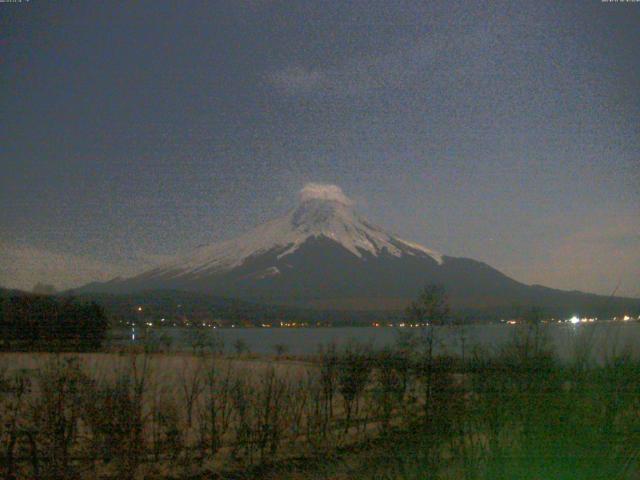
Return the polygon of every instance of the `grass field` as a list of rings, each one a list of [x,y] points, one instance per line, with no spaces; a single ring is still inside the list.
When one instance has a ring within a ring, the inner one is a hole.
[[[501,479],[635,479],[639,476],[640,434],[640,361],[628,352],[612,356],[603,364],[592,364],[584,356],[562,365],[546,348],[542,332],[524,328],[523,334],[499,352],[471,352],[466,359],[432,355],[433,339],[422,337],[393,349],[375,352],[362,345],[352,344],[340,351],[330,347],[304,361],[272,358],[225,357],[208,353],[178,354],[133,352],[80,354],[8,353],[0,354],[0,462],[2,478],[228,478]]]

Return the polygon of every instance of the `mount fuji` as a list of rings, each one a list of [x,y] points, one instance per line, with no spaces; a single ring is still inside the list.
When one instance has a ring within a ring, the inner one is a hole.
[[[129,293],[151,290],[181,290],[237,298],[261,303],[300,306],[331,310],[401,310],[425,284],[440,284],[445,287],[453,307],[459,309],[506,311],[516,306],[540,306],[559,314],[590,311],[596,313],[604,309],[638,307],[638,300],[607,297],[526,285],[510,278],[486,264],[472,259],[446,256],[426,247],[400,238],[369,222],[357,214],[352,201],[337,186],[311,183],[301,189],[299,205],[284,216],[263,224],[235,239],[200,247],[186,254],[174,256],[162,265],[129,278],[118,278],[105,283],[94,283],[81,288],[86,292]]]

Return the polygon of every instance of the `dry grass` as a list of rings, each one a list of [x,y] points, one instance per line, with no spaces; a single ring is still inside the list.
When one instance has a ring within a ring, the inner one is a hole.
[[[2,461],[25,478],[38,475],[45,468],[64,479],[72,475],[89,478],[99,474],[110,478],[163,476],[189,476],[197,472],[238,470],[288,457],[301,456],[359,442],[380,432],[379,400],[371,384],[369,359],[364,354],[360,360],[357,387],[351,388],[352,367],[329,369],[330,385],[326,385],[327,375],[322,375],[322,363],[266,358],[234,358],[205,354],[129,353],[50,354],[6,353],[0,355],[0,375],[8,385],[0,402],[8,406],[4,416],[14,418],[14,427],[1,431],[5,454]],[[51,448],[43,435],[58,428],[66,429],[68,436],[58,439],[55,448],[61,452],[55,459],[48,458],[45,450]],[[13,387],[15,379],[25,379],[30,387],[18,398]],[[400,422],[395,417],[384,421],[385,427]],[[47,413],[44,418],[37,413],[44,409]],[[30,438],[28,431],[37,432]]]
[[[631,354],[612,357],[605,365],[587,363],[582,356],[570,364],[562,364],[535,338],[524,337],[495,355],[474,351],[467,360],[433,356],[429,340],[375,353],[361,345],[352,345],[339,352],[330,347],[307,361],[191,354],[123,352],[68,355],[9,353],[0,355],[0,478],[58,479],[75,478],[224,478],[233,472],[234,478],[435,478],[443,479],[548,478],[544,473],[557,472],[556,478],[636,478],[640,456],[639,418],[640,364]],[[301,459],[314,460],[310,471]]]

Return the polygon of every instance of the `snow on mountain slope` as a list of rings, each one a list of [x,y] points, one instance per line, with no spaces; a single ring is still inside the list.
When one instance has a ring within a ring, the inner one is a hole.
[[[453,308],[492,312],[500,319],[516,305],[541,307],[558,316],[572,315],[577,311],[603,315],[603,305],[618,308],[614,313],[637,310],[637,300],[610,298],[525,285],[482,262],[467,258],[445,257],[420,245],[403,240],[364,220],[353,210],[353,204],[337,186],[309,183],[300,193],[300,205],[282,217],[262,225],[235,239],[201,247],[187,254],[173,257],[161,266],[132,277],[115,279],[105,283],[93,283],[83,287],[81,291],[117,294],[151,291],[195,292],[269,305],[293,305],[299,307],[332,310],[402,310],[418,293],[420,287],[426,284],[441,284],[446,290]]]
[[[268,252],[278,251],[278,258],[282,258],[294,252],[309,238],[325,237],[336,242],[357,257],[362,258],[365,253],[377,256],[383,253],[398,257],[405,255],[428,255],[441,264],[443,259],[440,254],[421,245],[400,239],[369,223],[356,214],[353,208],[353,203],[338,186],[312,183],[306,185],[300,192],[301,205],[284,216],[261,225],[235,239],[200,247],[185,255],[180,255],[152,272],[152,276],[168,276],[197,275],[201,273],[224,272],[239,266],[248,258]],[[273,271],[270,275],[277,275],[278,271]]]

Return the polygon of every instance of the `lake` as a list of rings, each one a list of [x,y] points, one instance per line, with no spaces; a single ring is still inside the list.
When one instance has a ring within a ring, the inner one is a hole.
[[[210,342],[221,341],[227,353],[234,352],[234,344],[240,339],[247,346],[250,352],[260,354],[274,354],[277,345],[284,345],[288,354],[305,355],[317,352],[318,346],[332,343],[341,346],[354,341],[370,344],[375,348],[396,344],[399,337],[410,333],[418,336],[420,328],[406,328],[344,327],[340,328],[247,328],[201,329],[177,328],[148,329],[145,333],[136,328],[137,339],[132,343],[129,330],[119,330],[113,333],[112,343],[119,345],[140,344],[151,339],[159,341],[162,336],[170,337],[171,348],[177,350],[190,349],[198,339]],[[560,358],[569,359],[581,348],[588,347],[595,358],[601,359],[628,348],[636,355],[640,355],[640,322],[614,322],[572,325],[568,324],[548,324],[542,326]],[[435,327],[438,340],[438,351],[461,354],[463,348],[468,353],[477,345],[493,351],[512,339],[524,327],[502,324],[466,326],[462,329],[451,327]]]

